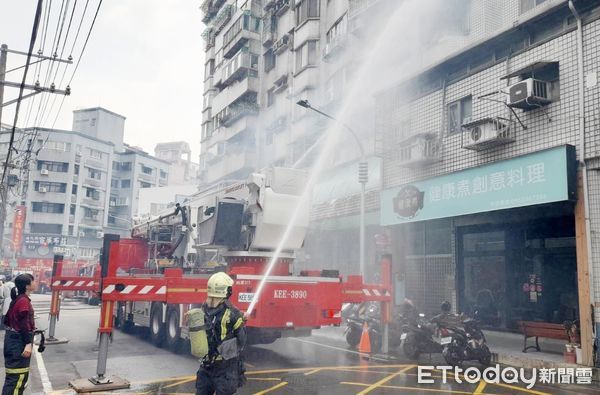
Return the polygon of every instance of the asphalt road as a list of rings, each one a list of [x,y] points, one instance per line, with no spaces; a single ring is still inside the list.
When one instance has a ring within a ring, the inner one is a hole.
[[[237,393],[244,394],[399,394],[403,393],[510,394],[600,394],[597,385],[546,386],[538,384],[530,390],[519,384],[501,385],[481,382],[469,383],[458,383],[450,376],[448,383],[441,383],[441,372],[433,371],[434,384],[417,384],[418,367],[414,362],[404,359],[388,360],[373,358],[365,360],[354,350],[348,348],[343,338],[342,328],[326,328],[315,332],[310,338],[281,339],[270,345],[252,346],[246,350],[247,373],[248,383]],[[57,336],[69,338],[69,343],[49,346],[44,353],[33,357],[32,376],[28,393],[74,394],[69,387],[69,381],[79,378],[87,378],[95,375],[97,360],[97,329],[99,318],[99,308],[88,306],[76,301],[64,301],[57,329]],[[131,335],[116,331],[110,344],[107,373],[125,378],[131,382],[131,388],[117,392],[143,394],[193,394],[195,390],[194,384],[198,361],[184,352],[177,353],[156,347],[145,340],[143,333]],[[37,322],[39,326],[46,326],[49,297],[35,295],[34,305],[39,315]],[[418,361],[422,365],[434,365],[443,363],[438,355]]]

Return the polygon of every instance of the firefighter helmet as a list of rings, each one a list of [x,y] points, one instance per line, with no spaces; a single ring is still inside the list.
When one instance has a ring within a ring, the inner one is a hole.
[[[230,276],[223,272],[219,272],[214,274],[209,278],[207,288],[207,294],[209,297],[222,298],[228,298],[231,294],[231,289],[234,283]]]

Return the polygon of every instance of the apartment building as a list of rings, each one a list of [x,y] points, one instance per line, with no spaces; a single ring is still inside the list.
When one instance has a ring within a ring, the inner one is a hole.
[[[484,325],[516,332],[520,319],[559,323],[569,320],[580,320],[584,354],[583,363],[591,365],[592,314],[589,305],[597,305],[600,292],[599,240],[594,236],[600,227],[599,152],[598,138],[600,93],[597,57],[600,50],[600,8],[595,1],[549,1],[506,1],[506,9],[494,11],[505,18],[492,32],[484,32],[466,46],[377,94],[376,134],[381,144],[383,188],[380,197],[380,226],[390,240],[398,288],[425,310],[433,314],[443,300],[451,300],[458,311],[471,313],[479,309]]]
[[[12,171],[18,182],[10,188],[4,251],[6,256],[14,255],[25,262],[27,267],[34,265],[51,267],[51,259],[56,252],[72,258],[94,261],[98,259],[104,233],[109,232],[128,236],[133,218],[137,211],[138,196],[141,189],[168,185],[170,163],[152,156],[138,148],[129,146],[123,142],[125,117],[103,108],[90,108],[73,111],[73,130],[34,128],[19,129],[15,137],[15,147],[11,162],[16,166]],[[0,156],[6,156],[11,131],[3,128],[0,134]],[[20,232],[14,230],[16,222]]]
[[[154,151],[154,156],[171,164],[169,174],[170,174],[169,185],[199,185],[199,167],[198,163],[192,161],[192,152],[188,142],[180,141],[175,142],[166,142],[157,144]]]

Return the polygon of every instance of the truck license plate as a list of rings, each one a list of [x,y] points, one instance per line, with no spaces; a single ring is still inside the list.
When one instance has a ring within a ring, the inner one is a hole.
[[[238,296],[238,302],[245,303],[251,303],[254,297],[254,293],[239,293]]]
[[[405,340],[407,336],[407,335],[406,333],[402,333],[400,338],[401,340]]]

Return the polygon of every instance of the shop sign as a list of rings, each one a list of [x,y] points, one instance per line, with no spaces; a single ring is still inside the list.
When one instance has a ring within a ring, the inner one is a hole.
[[[23,241],[23,231],[25,223],[26,210],[26,206],[18,205],[20,206],[16,206],[13,223],[12,243],[13,247],[13,251],[19,252],[21,248]]]
[[[24,241],[26,245],[44,245],[48,246],[63,245],[67,245],[67,237],[63,236],[48,235],[36,234],[29,234],[24,236]]]
[[[411,222],[457,216],[575,199],[576,181],[576,167],[575,150],[573,146],[566,145],[486,165],[385,190],[381,194],[381,226]]]

